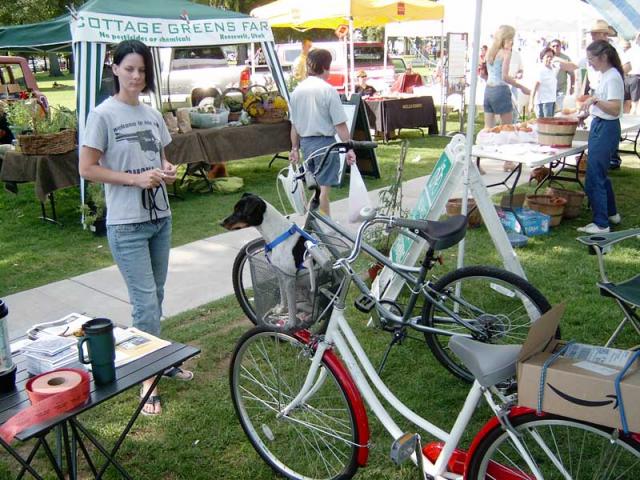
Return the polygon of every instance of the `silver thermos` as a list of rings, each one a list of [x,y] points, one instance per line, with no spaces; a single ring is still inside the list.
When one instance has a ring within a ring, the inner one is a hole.
[[[0,299],[0,393],[4,393],[9,392],[15,388],[16,365],[13,363],[10,345],[8,327],[8,309],[4,302]]]

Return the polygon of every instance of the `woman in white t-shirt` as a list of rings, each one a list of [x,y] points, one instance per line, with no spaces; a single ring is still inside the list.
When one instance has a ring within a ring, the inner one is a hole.
[[[610,225],[620,224],[621,218],[617,210],[612,184],[608,176],[610,160],[618,148],[621,130],[619,120],[622,115],[624,94],[623,71],[620,59],[616,50],[608,41],[599,40],[590,44],[587,49],[587,58],[590,65],[602,75],[594,95],[585,101],[582,108],[587,109],[592,117],[588,142],[588,160],[585,187],[592,210],[593,222],[577,230],[589,234],[606,233],[610,231]]]
[[[163,300],[171,243],[171,217],[166,186],[176,180],[176,168],[165,157],[164,149],[172,140],[160,112],[141,103],[139,97],[142,93],[153,92],[155,88],[153,63],[150,49],[138,40],[125,40],[116,46],[113,53],[114,94],[90,112],[80,151],[79,170],[81,176],[91,181],[104,183],[107,207],[107,234],[112,255],[127,285],[132,311],[133,326],[153,335],[159,335]],[[152,378],[143,382],[141,396],[149,395],[141,413],[156,416],[162,412],[157,388],[149,392],[155,382]],[[180,380],[189,380],[194,376],[191,372],[175,367],[164,374]]]
[[[574,63],[568,62],[556,57],[553,49],[546,47],[540,54],[541,65],[538,73],[538,77],[532,91],[530,98],[530,108],[532,111],[535,104],[536,110],[535,110],[537,118],[553,117],[555,112],[556,95],[557,87],[557,75],[560,70],[567,71],[574,71],[577,67]]]

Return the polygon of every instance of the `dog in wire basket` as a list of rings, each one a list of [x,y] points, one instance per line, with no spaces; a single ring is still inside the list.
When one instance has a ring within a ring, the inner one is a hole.
[[[289,221],[277,209],[257,195],[245,193],[235,206],[233,213],[220,223],[226,230],[236,230],[255,226],[265,241],[265,250],[249,258],[255,301],[256,313],[260,322],[288,331],[294,331],[309,327],[315,320],[322,303],[317,301],[319,286],[317,275],[317,268],[310,257],[305,256],[307,245],[317,245],[317,239]]]

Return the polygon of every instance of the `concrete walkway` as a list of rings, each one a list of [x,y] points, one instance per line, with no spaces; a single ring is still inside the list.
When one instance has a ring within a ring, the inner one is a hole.
[[[7,296],[4,300],[9,309],[9,331],[11,339],[24,334],[28,328],[39,323],[54,321],[72,312],[84,313],[90,316],[109,318],[120,324],[127,325],[131,324],[131,308],[126,287],[116,265]],[[169,317],[233,294],[231,274],[234,258],[242,246],[258,236],[255,229],[246,229],[213,236],[171,249],[169,272],[165,289],[164,316]],[[413,208],[428,177],[422,177],[405,182],[403,187],[405,208]],[[483,178],[487,185],[503,179],[502,163],[484,160],[483,167],[487,172]],[[344,225],[348,225],[346,217],[348,208],[347,199],[332,202],[332,217]],[[373,205],[377,205],[377,190],[370,193]],[[528,172],[524,171],[521,179],[528,179]],[[299,219],[293,219],[301,225]],[[355,229],[358,225],[350,225]]]

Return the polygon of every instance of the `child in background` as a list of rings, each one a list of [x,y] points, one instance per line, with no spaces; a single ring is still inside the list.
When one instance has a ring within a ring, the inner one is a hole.
[[[555,56],[554,50],[548,47],[541,52],[540,57],[542,64],[540,68],[536,82],[532,90],[530,101],[530,107],[532,110],[535,103],[536,109],[535,111],[538,118],[553,117],[555,112],[556,95],[557,87],[557,75],[560,70],[569,71],[573,71],[577,66],[570,62],[565,61]]]

